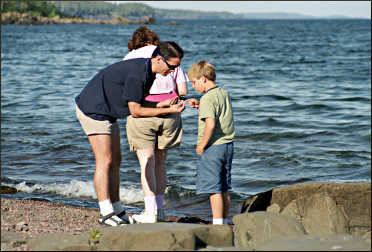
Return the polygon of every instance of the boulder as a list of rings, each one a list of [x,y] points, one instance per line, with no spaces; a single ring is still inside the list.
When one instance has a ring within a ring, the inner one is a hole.
[[[309,197],[302,197],[294,200],[285,207],[281,213],[285,215],[293,217],[297,219],[303,225],[305,229],[308,234],[325,234],[348,233],[348,227],[347,220],[342,212],[337,206],[334,200],[326,194],[316,194]]]
[[[156,224],[139,224],[116,227],[104,227],[97,232],[96,238],[92,239],[92,235],[90,232],[79,235],[48,235],[41,238],[31,240],[28,244],[32,250],[42,251],[51,250],[67,250],[80,251],[87,250],[114,251],[118,250],[123,251],[140,251],[153,250],[157,251],[192,250],[209,246],[223,246],[228,247],[233,246],[233,234],[230,226],[226,225],[207,225],[191,224],[169,223],[158,223]]]
[[[267,241],[277,237],[285,236],[301,236],[306,234],[304,227],[294,218],[277,213],[258,211],[259,212],[241,214],[234,216],[232,220],[235,226],[234,229],[234,239],[236,247],[240,247],[251,250],[256,248],[260,244]]]
[[[352,236],[347,234],[332,234],[328,235],[307,235],[295,238],[291,237],[282,237],[276,238],[264,243],[259,245],[256,249],[258,251],[371,251],[371,244],[369,244],[364,240],[360,237],[356,236]]]
[[[245,212],[266,211],[270,205],[277,204],[281,211],[294,200],[301,198],[308,198],[316,194],[326,194],[333,199],[336,205],[348,221],[347,224],[347,229],[350,234],[357,235],[361,235],[371,231],[371,183],[344,183],[340,184],[336,183],[306,183],[304,184],[300,184],[276,188],[260,193],[249,198],[243,204],[241,212]]]

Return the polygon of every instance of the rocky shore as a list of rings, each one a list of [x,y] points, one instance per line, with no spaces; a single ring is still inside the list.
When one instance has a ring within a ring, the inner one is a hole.
[[[371,251],[371,183],[346,183],[342,184],[326,183],[307,183],[273,189],[250,197],[242,205],[242,213],[233,217],[233,225],[209,225],[201,220],[183,220],[172,217],[167,217],[167,222],[154,224],[139,224],[120,227],[103,227],[96,222],[99,214],[97,210],[44,201],[26,200],[17,200],[1,198],[1,250],[16,251],[67,250],[82,251],[91,250],[201,250],[236,251],[240,250],[251,251],[277,251],[281,250],[292,251]]]
[[[110,19],[104,20],[87,19],[79,18],[62,18],[58,15],[52,18],[46,17],[37,16],[33,16],[27,13],[8,12],[1,14],[1,24],[6,24],[29,25],[36,25],[59,24],[151,24],[155,23],[155,19],[150,16],[146,16],[139,20],[130,20],[125,18],[119,17],[115,17]]]

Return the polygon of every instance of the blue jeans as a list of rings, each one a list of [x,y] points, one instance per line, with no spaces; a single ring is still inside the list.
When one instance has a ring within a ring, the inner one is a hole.
[[[234,146],[233,142],[223,144],[213,145],[206,149],[202,155],[199,158],[197,162],[197,181],[196,188],[198,194],[205,193],[213,194],[216,193],[223,193],[231,189],[231,169],[234,150]]]

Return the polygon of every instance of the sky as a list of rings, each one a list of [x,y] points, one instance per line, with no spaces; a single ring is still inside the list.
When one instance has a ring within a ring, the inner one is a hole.
[[[234,13],[261,13],[280,12],[301,14],[319,17],[323,17],[337,15],[356,18],[371,18],[371,1],[109,1],[112,2],[126,3],[130,2],[143,3],[155,8],[168,9],[181,9],[207,11],[226,11]]]

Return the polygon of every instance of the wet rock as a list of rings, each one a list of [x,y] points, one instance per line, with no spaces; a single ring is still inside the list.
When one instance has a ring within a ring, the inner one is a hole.
[[[371,245],[359,237],[349,235],[345,234],[334,234],[330,235],[307,235],[295,238],[291,237],[283,237],[277,238],[259,245],[256,249],[258,251],[371,251]]]
[[[348,232],[348,222],[345,216],[341,210],[337,207],[336,203],[330,196],[326,194],[316,194],[312,196],[308,197],[302,197],[294,200],[290,203],[283,209],[282,214],[296,218],[303,225],[305,229],[308,234],[340,234]]]
[[[283,237],[292,236],[292,237],[305,235],[306,232],[303,226],[294,218],[286,216],[281,214],[261,211],[257,212],[240,214],[233,217],[234,229],[234,236],[235,246],[240,247],[247,249],[254,249],[260,244],[267,241],[277,237]]]
[[[194,250],[198,248],[204,248],[209,245],[214,246],[233,246],[233,236],[231,228],[227,225],[222,225],[218,226],[214,225],[185,224],[175,223],[158,223],[156,224],[143,224],[129,225],[118,227],[106,227],[99,230],[99,237],[94,244],[94,249],[107,251],[118,250],[124,251],[137,250]],[[30,240],[29,245],[33,250],[70,250],[79,251],[92,249],[91,233],[84,233],[78,236],[70,235],[48,235],[41,238]]]
[[[13,194],[18,192],[19,191],[15,188],[14,188],[7,186],[1,185],[0,188],[0,194]]]
[[[309,198],[316,194],[327,194],[335,203],[337,207],[343,214],[347,220],[347,229],[349,234],[356,235],[362,235],[371,231],[371,183],[345,183],[341,184],[335,183],[306,183],[304,184],[300,184],[275,188],[258,194],[248,198],[243,204],[241,212],[246,212],[265,211],[272,205],[276,204],[280,207],[281,211],[289,205],[294,200],[302,198]]]

